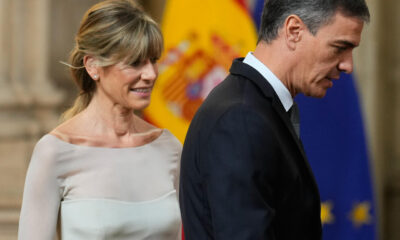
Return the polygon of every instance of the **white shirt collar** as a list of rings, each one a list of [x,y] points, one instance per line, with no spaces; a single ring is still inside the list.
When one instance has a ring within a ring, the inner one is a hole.
[[[280,100],[286,111],[290,109],[293,104],[293,99],[289,91],[286,87],[274,74],[271,70],[255,57],[252,53],[253,52],[249,52],[243,61],[243,63],[245,63],[249,65],[258,71],[269,83],[278,96]]]

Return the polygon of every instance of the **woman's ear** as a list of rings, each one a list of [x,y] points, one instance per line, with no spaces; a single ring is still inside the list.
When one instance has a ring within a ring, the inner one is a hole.
[[[284,32],[287,46],[291,49],[294,50],[296,47],[297,43],[301,41],[304,31],[307,31],[307,28],[303,21],[296,15],[291,15],[286,18],[284,26]]]
[[[91,77],[92,79],[96,81],[99,80],[99,66],[97,65],[97,61],[94,57],[87,55],[85,57],[84,55],[83,62],[84,66],[87,72]]]

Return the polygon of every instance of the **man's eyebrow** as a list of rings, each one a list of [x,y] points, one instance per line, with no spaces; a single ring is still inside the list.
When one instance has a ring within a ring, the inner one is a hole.
[[[333,42],[336,44],[344,45],[349,48],[354,48],[358,46],[358,45],[355,44],[349,41],[345,40],[337,40]]]

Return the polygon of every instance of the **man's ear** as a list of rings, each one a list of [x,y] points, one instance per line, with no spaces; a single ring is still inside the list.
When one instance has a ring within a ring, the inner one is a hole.
[[[296,15],[291,15],[286,18],[284,25],[284,31],[287,47],[288,45],[289,49],[294,50],[296,47],[297,43],[301,40],[303,35],[306,30],[307,32],[307,28],[303,21]]]
[[[85,67],[86,70],[93,80],[97,81],[98,79],[99,81],[99,66],[97,65],[97,61],[94,57],[87,55],[83,57],[83,63]]]

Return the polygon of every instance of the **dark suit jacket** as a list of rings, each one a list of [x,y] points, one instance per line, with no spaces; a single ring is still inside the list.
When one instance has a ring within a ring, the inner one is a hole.
[[[321,239],[320,202],[317,186],[300,142],[295,133],[288,116],[275,92],[266,80],[253,68],[237,59],[233,63],[228,77],[212,91],[194,117],[187,134],[182,155],[180,185],[180,202],[185,236],[187,240],[207,239],[242,240],[284,240],[293,240],[297,239],[312,240]]]

